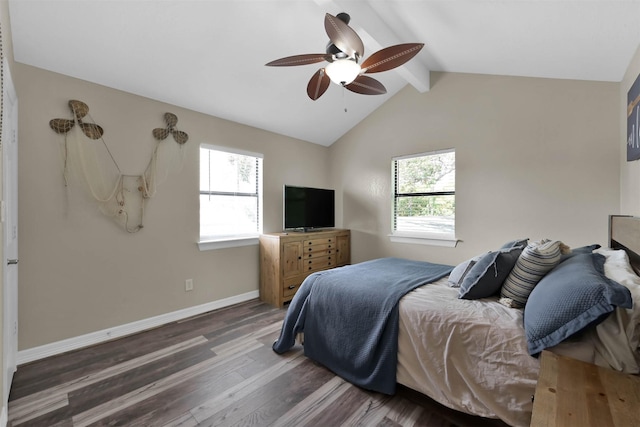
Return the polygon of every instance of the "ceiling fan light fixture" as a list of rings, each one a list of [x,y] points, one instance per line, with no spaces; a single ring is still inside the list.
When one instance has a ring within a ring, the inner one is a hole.
[[[358,76],[360,74],[361,68],[354,59],[345,58],[343,59],[336,59],[325,67],[325,71],[332,82],[344,86],[353,82]]]
[[[316,71],[307,84],[307,94],[311,100],[316,100],[325,93],[332,82],[356,93],[367,95],[379,95],[387,93],[383,84],[367,75],[393,69],[402,65],[416,55],[423,47],[424,43],[406,43],[387,47],[377,51],[367,58],[359,65],[360,60],[364,58],[364,45],[361,38],[348,24],[350,17],[345,12],[334,16],[326,13],[324,25],[329,41],[324,53],[295,55],[282,58],[270,62],[264,65],[271,66],[294,66],[310,64],[325,61],[330,62],[327,66]]]

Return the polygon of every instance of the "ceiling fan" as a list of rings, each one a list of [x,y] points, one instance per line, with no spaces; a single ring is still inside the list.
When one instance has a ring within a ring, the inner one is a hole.
[[[346,13],[341,13],[336,16],[326,13],[324,22],[325,30],[330,39],[325,53],[296,55],[282,58],[269,62],[265,66],[292,66],[305,65],[325,61],[330,62],[327,66],[318,70],[311,78],[307,86],[307,94],[312,100],[316,100],[325,93],[331,81],[353,92],[368,95],[377,95],[386,93],[386,88],[379,81],[363,74],[375,73],[389,70],[404,64],[416,55],[423,47],[424,43],[410,43],[391,46],[377,51],[360,64],[364,54],[364,44],[356,32],[348,26],[351,17]]]

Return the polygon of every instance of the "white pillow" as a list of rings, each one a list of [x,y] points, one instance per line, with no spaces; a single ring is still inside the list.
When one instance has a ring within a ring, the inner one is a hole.
[[[605,256],[605,275],[609,278],[628,288],[632,294],[633,305],[632,309],[617,308],[609,317],[596,326],[594,343],[597,352],[613,369],[628,373],[640,373],[640,277],[635,273],[630,265],[627,254],[622,250],[617,250],[601,248],[594,251]]]

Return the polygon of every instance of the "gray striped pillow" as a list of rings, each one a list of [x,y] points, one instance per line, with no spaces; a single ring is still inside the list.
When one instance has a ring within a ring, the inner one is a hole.
[[[501,297],[500,302],[505,305],[517,308],[524,307],[531,292],[538,282],[552,269],[560,262],[561,253],[570,249],[559,240],[552,241],[544,238],[543,240],[531,243],[525,248],[519,257],[514,267],[505,281],[501,289]]]

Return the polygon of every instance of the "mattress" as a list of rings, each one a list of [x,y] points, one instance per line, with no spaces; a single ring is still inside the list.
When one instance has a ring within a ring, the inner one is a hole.
[[[523,310],[505,307],[497,302],[497,297],[474,300],[458,299],[458,289],[449,287],[445,278],[410,292],[401,299],[399,308],[400,316],[399,322],[397,382],[426,395],[443,405],[456,410],[483,417],[500,419],[513,426],[529,426],[532,408],[532,399],[538,378],[539,360],[529,355],[523,327]],[[564,343],[553,351],[591,362],[594,356],[593,344],[583,341]]]

